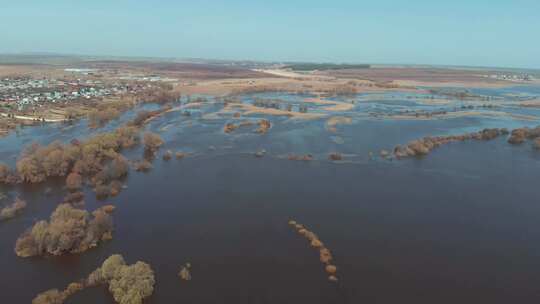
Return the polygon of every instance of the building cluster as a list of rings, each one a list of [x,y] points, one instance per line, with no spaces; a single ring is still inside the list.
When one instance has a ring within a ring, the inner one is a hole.
[[[32,106],[47,103],[63,103],[87,99],[107,97],[139,92],[151,85],[144,84],[106,83],[98,80],[84,79],[65,80],[55,79],[35,79],[27,77],[0,78],[0,105],[6,107],[14,108],[21,110],[28,106]]]
[[[118,77],[117,78],[117,79],[124,80],[139,81],[150,82],[177,82],[178,80],[179,79],[173,78],[164,77],[157,75],[141,75],[129,74],[125,74]]]
[[[536,80],[534,76],[530,74],[491,74],[485,76],[494,79],[512,81],[531,81]]]

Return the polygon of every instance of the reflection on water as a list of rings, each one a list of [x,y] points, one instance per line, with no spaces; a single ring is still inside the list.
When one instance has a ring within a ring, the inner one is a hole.
[[[502,138],[487,142],[460,142],[446,145],[424,158],[390,162],[369,159],[368,153],[427,135],[458,134],[487,127],[535,126],[538,121],[524,121],[507,118],[464,117],[440,120],[401,120],[375,119],[365,115],[370,102],[359,99],[353,112],[330,114],[353,117],[351,125],[338,125],[335,134],[325,128],[325,118],[305,121],[281,117],[268,117],[273,123],[269,132],[261,136],[248,129],[226,134],[222,133],[223,124],[233,118],[226,115],[208,119],[200,115],[185,116],[181,111],[168,113],[152,121],[147,128],[160,134],[167,141],[163,150],[192,152],[192,156],[167,162],[156,159],[153,170],[146,174],[131,172],[127,182],[128,188],[117,197],[104,202],[97,201],[88,189],[85,208],[92,210],[107,203],[116,204],[114,239],[80,255],[24,259],[17,258],[13,251],[16,237],[37,220],[48,218],[63,196],[63,181],[6,189],[28,201],[29,206],[19,218],[0,224],[0,259],[2,298],[7,303],[28,303],[38,293],[50,288],[59,288],[86,276],[112,254],[121,253],[129,264],[139,260],[151,263],[157,282],[154,294],[146,303],[363,303],[466,303],[473,299],[479,303],[527,303],[539,299],[540,218],[539,189],[535,184],[540,177],[540,156],[527,145],[511,146]],[[20,148],[34,140],[45,143],[55,140],[67,141],[92,134],[83,124],[26,128],[0,141],[1,159],[12,164]],[[329,283],[318,254],[287,225],[290,218],[309,225],[331,251],[339,267],[339,283]],[[114,303],[104,287],[86,290],[70,299],[67,303]],[[312,153],[317,160],[310,162],[292,162],[277,156],[288,153]],[[336,164],[325,160],[330,151],[339,151],[354,161]],[[179,267],[187,262],[191,264],[192,281],[181,281],[178,276]],[[104,129],[113,128],[134,115],[132,111]],[[209,105],[196,109],[202,113],[215,111],[219,106]],[[140,158],[140,148],[126,152],[129,158]],[[260,149],[268,151],[264,157],[256,158],[251,154]],[[54,190],[48,195],[43,194],[48,186]],[[412,108],[415,99],[404,101]],[[306,97],[287,95],[293,99]]]

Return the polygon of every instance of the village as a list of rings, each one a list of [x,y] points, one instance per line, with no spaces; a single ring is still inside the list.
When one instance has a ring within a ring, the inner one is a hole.
[[[58,79],[50,78],[36,79],[28,77],[8,77],[0,80],[0,105],[3,111],[8,110],[22,111],[31,108],[40,107],[46,103],[63,103],[74,102],[86,99],[100,98],[130,94],[135,94],[145,89],[152,87],[152,85],[143,83],[127,83],[124,81],[111,82],[111,83],[99,80],[85,79]]]
[[[39,123],[57,123],[68,122],[83,118],[89,118],[89,125],[96,126],[113,112],[115,117],[140,102],[151,101],[156,99],[165,100],[176,100],[179,93],[174,89],[178,84],[177,79],[172,78],[147,71],[136,71],[112,68],[99,69],[89,68],[75,68],[69,65],[59,66],[22,66],[4,66],[0,73],[0,137],[8,134],[19,126],[32,125]]]
[[[535,81],[536,79],[534,75],[530,74],[526,74],[506,73],[497,73],[499,74],[495,74],[485,75],[485,77],[486,77],[494,79],[507,81],[522,82],[528,82]]]

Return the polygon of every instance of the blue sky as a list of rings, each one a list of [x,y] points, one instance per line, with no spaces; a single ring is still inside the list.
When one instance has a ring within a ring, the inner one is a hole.
[[[247,59],[273,61],[304,61],[462,65],[540,68],[540,0],[455,0],[451,1],[403,0],[370,1],[336,0],[332,1],[276,0],[261,1],[231,0],[216,1],[204,0],[174,1],[170,0],[136,1],[118,0],[68,1],[46,0],[27,1],[23,0],[14,1],[0,0],[0,52],[49,52],[98,55],[175,57],[182,58]]]

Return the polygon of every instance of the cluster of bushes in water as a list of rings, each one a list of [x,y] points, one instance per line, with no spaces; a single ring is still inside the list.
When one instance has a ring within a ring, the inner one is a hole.
[[[20,182],[38,183],[44,181],[49,177],[62,177],[71,172],[76,172],[82,175],[88,176],[97,174],[103,170],[107,162],[114,160],[121,161],[119,151],[124,148],[128,148],[136,145],[139,141],[138,129],[131,127],[122,127],[111,133],[105,133],[96,135],[83,142],[75,140],[68,144],[63,144],[57,141],[45,146],[34,143],[23,151],[16,165],[16,172],[10,172],[9,168],[2,166],[0,180],[7,183]]]
[[[536,150],[540,149],[540,126],[535,127],[537,128],[529,128],[525,127],[512,130],[511,135],[508,140],[509,143],[514,144],[521,144],[525,142],[527,140],[533,140],[533,146]]]
[[[313,155],[311,154],[305,154],[301,155],[295,154],[289,154],[287,157],[288,160],[297,161],[311,161],[315,159]],[[328,159],[332,161],[339,161],[343,160],[343,157],[341,153],[337,152],[332,152],[328,154]]]
[[[15,198],[14,202],[9,205],[4,207],[0,209],[0,221],[8,220],[9,219],[13,218],[20,213],[25,209],[27,205],[26,201],[23,200],[18,198]]]
[[[39,294],[33,299],[32,304],[62,304],[72,295],[88,287],[93,287],[106,284],[115,301],[121,304],[141,304],[145,298],[149,297],[154,292],[155,278],[154,273],[149,264],[139,261],[128,266],[121,255],[115,254],[106,259],[100,267],[94,271],[85,279],[78,282],[70,283],[65,290],[51,289]]]
[[[18,256],[23,257],[39,256],[44,254],[57,255],[61,255],[65,253],[78,253],[83,252],[95,246],[101,241],[112,239],[112,233],[113,227],[112,218],[109,213],[115,209],[111,206],[107,206],[97,209],[90,215],[88,211],[82,209],[78,209],[69,204],[60,204],[52,214],[48,222],[43,220],[36,223],[18,238],[15,247],[15,252]]]
[[[226,123],[224,127],[223,128],[223,132],[226,133],[230,133],[237,129],[241,127],[247,126],[251,126],[255,124],[259,127],[253,131],[256,133],[263,134],[265,134],[271,127],[271,123],[269,120],[265,119],[261,119],[255,122],[248,120],[242,121],[238,123]]]
[[[424,137],[424,138],[412,141],[404,146],[399,145],[394,148],[393,153],[396,158],[404,158],[414,156],[420,156],[429,154],[433,149],[450,142],[472,140],[490,140],[502,135],[509,134],[508,130],[504,128],[500,129],[496,128],[486,129],[478,132],[468,133],[460,135]],[[381,155],[385,156],[388,155],[385,151],[381,151]]]
[[[95,187],[96,192],[103,192],[103,187],[110,188],[110,183],[127,175],[129,166],[127,160],[119,153],[120,149],[131,147],[139,142],[139,137],[137,129],[130,127],[122,127],[111,133],[99,134],[83,142],[75,140],[68,144],[63,144],[59,142],[54,142],[46,146],[42,146],[38,144],[33,144],[24,151],[17,162],[15,172],[4,165],[0,165],[0,181],[5,183],[12,184],[23,182],[30,183],[40,183],[51,177],[67,177],[66,182],[67,189],[76,190],[81,187],[83,177],[87,177],[89,182]]]
[[[269,99],[255,98],[254,102],[253,100],[253,105],[258,107],[265,108],[270,108],[279,110],[283,109],[289,112],[293,112],[293,104],[289,103],[286,103],[285,101],[278,99]],[[307,113],[308,111],[308,107],[306,104],[302,103],[298,105],[298,112],[303,113]]]
[[[393,154],[397,159],[415,156],[421,156],[429,154],[434,149],[442,145],[453,142],[472,140],[491,140],[502,135],[510,135],[507,141],[511,144],[521,144],[528,140],[533,140],[533,147],[538,150],[540,147],[540,126],[533,128],[526,128],[528,127],[513,129],[510,134],[508,129],[504,128],[487,128],[477,132],[446,136],[430,136],[409,142],[407,145],[399,145],[394,148]],[[381,154],[382,157],[390,157],[390,153],[382,149]]]
[[[98,134],[84,141],[74,140],[67,144],[56,141],[46,146],[35,143],[26,148],[21,154],[14,171],[4,164],[0,164],[0,183],[10,184],[25,183],[37,183],[44,182],[47,178],[66,177],[66,188],[74,193],[68,200],[73,200],[85,179],[93,187],[98,197],[102,198],[118,194],[122,187],[120,180],[128,174],[129,168],[129,161],[120,154],[120,150],[134,147],[141,142],[140,133],[140,127],[150,118],[160,114],[163,110],[151,112],[142,112],[131,122],[111,132]],[[151,132],[146,132],[142,139],[145,149],[145,155],[149,157],[153,156],[159,148],[164,143],[160,136]]]
[[[91,273],[85,278],[78,281],[70,283],[64,290],[54,289],[50,289],[37,295],[32,301],[32,304],[61,304],[68,300],[69,297],[87,288],[95,287],[101,285],[108,285],[108,289],[117,303],[124,304],[142,304],[144,299],[152,295],[154,288],[156,282],[154,272],[150,265],[144,262],[139,261],[129,266],[121,255],[115,254],[105,260],[102,265]],[[288,222],[297,232],[308,240],[311,246],[319,252],[320,262],[325,266],[324,269],[328,276],[328,280],[334,282],[338,281],[337,274],[337,268],[333,263],[333,257],[331,252],[320,240],[318,236],[303,225],[299,224],[292,220]],[[191,280],[191,275],[188,269],[192,266],[187,262],[182,268],[179,275],[182,280]]]

